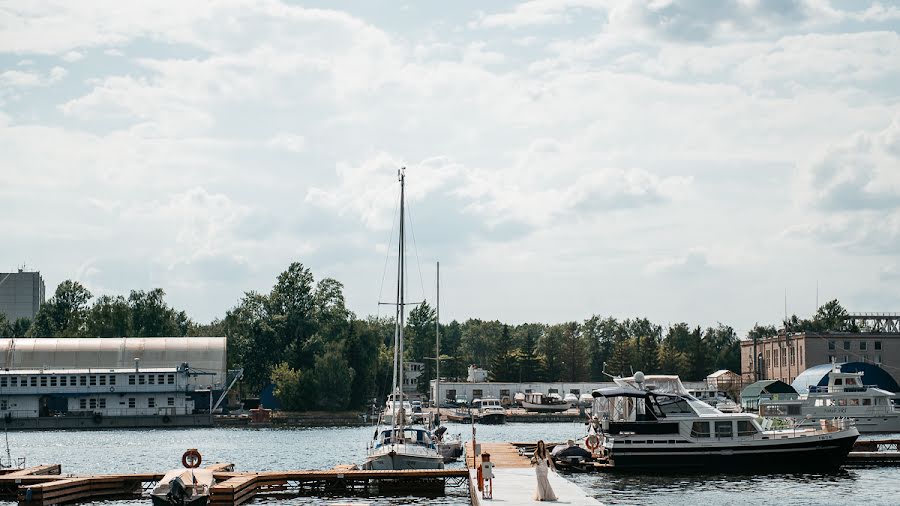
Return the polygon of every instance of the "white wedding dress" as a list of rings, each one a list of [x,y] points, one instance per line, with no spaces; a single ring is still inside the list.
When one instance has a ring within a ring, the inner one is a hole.
[[[548,458],[537,460],[536,468],[537,486],[534,495],[534,500],[539,501],[556,501],[557,499],[548,479]]]

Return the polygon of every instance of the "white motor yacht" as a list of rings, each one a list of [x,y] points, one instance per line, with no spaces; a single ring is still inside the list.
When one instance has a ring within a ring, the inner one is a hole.
[[[506,411],[499,399],[486,398],[473,401],[473,407],[475,410],[475,418],[478,423],[485,424],[504,424],[506,421]]]
[[[835,367],[828,374],[828,386],[809,386],[809,393],[799,399],[793,400],[761,400],[759,406],[760,416],[772,419],[785,419],[801,427],[816,426],[823,420],[838,418],[850,418],[860,433],[900,433],[900,414],[892,403],[894,393],[872,386],[864,385],[862,372],[841,372]]]
[[[723,413],[690,395],[676,376],[646,376],[637,372],[633,378],[614,378],[617,386],[598,389],[593,392],[595,400],[594,413],[604,413],[602,419],[594,418],[590,424],[586,444],[596,457],[608,460],[614,470],[664,470],[683,471],[700,470],[750,472],[771,471],[776,469],[833,470],[841,466],[860,433],[854,427],[822,424],[808,429],[766,430],[753,414]]]
[[[558,394],[553,394],[545,395],[539,392],[526,393],[522,405],[525,410],[531,412],[541,412],[550,413],[566,411],[571,407],[570,403],[563,401]]]

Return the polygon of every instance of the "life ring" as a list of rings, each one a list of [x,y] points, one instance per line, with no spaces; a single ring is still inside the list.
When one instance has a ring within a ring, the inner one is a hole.
[[[585,444],[588,449],[592,451],[596,450],[599,446],[599,437],[595,434],[591,434],[585,439]]]
[[[166,424],[170,423],[171,419],[169,415],[164,415],[162,418],[163,423],[167,423]]]
[[[95,413],[92,418],[94,423],[96,424],[100,424],[101,423],[103,418],[102,414],[98,413]]]
[[[202,461],[202,457],[197,449],[189,449],[183,454],[182,459],[182,463],[185,468],[198,468]]]
[[[115,388],[114,386],[110,386],[109,388],[109,392],[115,392]]]

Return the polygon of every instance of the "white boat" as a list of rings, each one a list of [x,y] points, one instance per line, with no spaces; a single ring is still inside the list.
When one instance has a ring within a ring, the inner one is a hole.
[[[687,471],[691,470],[753,472],[783,470],[834,470],[841,466],[859,435],[857,429],[846,424],[829,425],[823,422],[820,426],[807,429],[771,430],[759,424],[755,415],[740,413],[723,413],[690,395],[676,376],[646,376],[637,372],[633,378],[613,378],[617,386],[598,389],[593,392],[595,399],[594,413],[604,413],[603,419],[593,417],[585,443],[596,457],[608,461],[614,470],[658,470]]]
[[[473,408],[475,411],[475,419],[478,423],[485,424],[504,424],[506,421],[506,411],[499,399],[488,398],[473,400]]]
[[[405,400],[403,391],[404,377],[403,359],[404,355],[405,295],[405,172],[402,168],[398,173],[400,185],[400,214],[397,283],[396,318],[395,317],[393,380],[392,394],[388,399],[391,410],[390,423],[380,420],[367,449],[367,456],[362,468],[368,470],[443,469],[444,459],[431,437],[431,432],[423,428],[414,428],[408,426],[411,409]]]
[[[689,390],[689,394],[717,409],[725,413],[741,413],[743,409],[724,392],[716,389],[697,389],[695,390]]]
[[[402,408],[408,417],[412,412],[412,407],[410,402],[405,400],[400,401],[398,397],[393,394],[388,396],[388,398],[385,403],[385,407],[382,413],[382,422],[386,425],[392,425],[395,418],[398,414],[401,408]]]
[[[213,471],[208,469],[194,468],[182,468],[168,471],[151,492],[152,504],[156,506],[207,506],[209,498],[209,490],[214,484]]]
[[[759,415],[771,419],[785,419],[794,424],[803,427],[816,426],[823,420],[838,418],[850,418],[860,433],[900,433],[900,414],[892,402],[894,393],[872,386],[864,385],[862,372],[841,372],[834,367],[828,374],[828,386],[809,386],[809,393],[799,399],[785,401],[762,399],[759,405]]]
[[[550,413],[566,411],[571,407],[570,404],[562,400],[558,394],[553,394],[545,395],[539,392],[525,393],[525,398],[522,402],[522,406],[526,411]]]

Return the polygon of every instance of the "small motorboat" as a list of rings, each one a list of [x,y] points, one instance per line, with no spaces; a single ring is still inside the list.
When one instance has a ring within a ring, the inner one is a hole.
[[[209,501],[209,492],[214,483],[213,469],[199,469],[202,459],[199,452],[195,449],[190,449],[182,455],[182,463],[184,468],[171,470],[166,473],[151,493],[153,506],[206,506]]]

